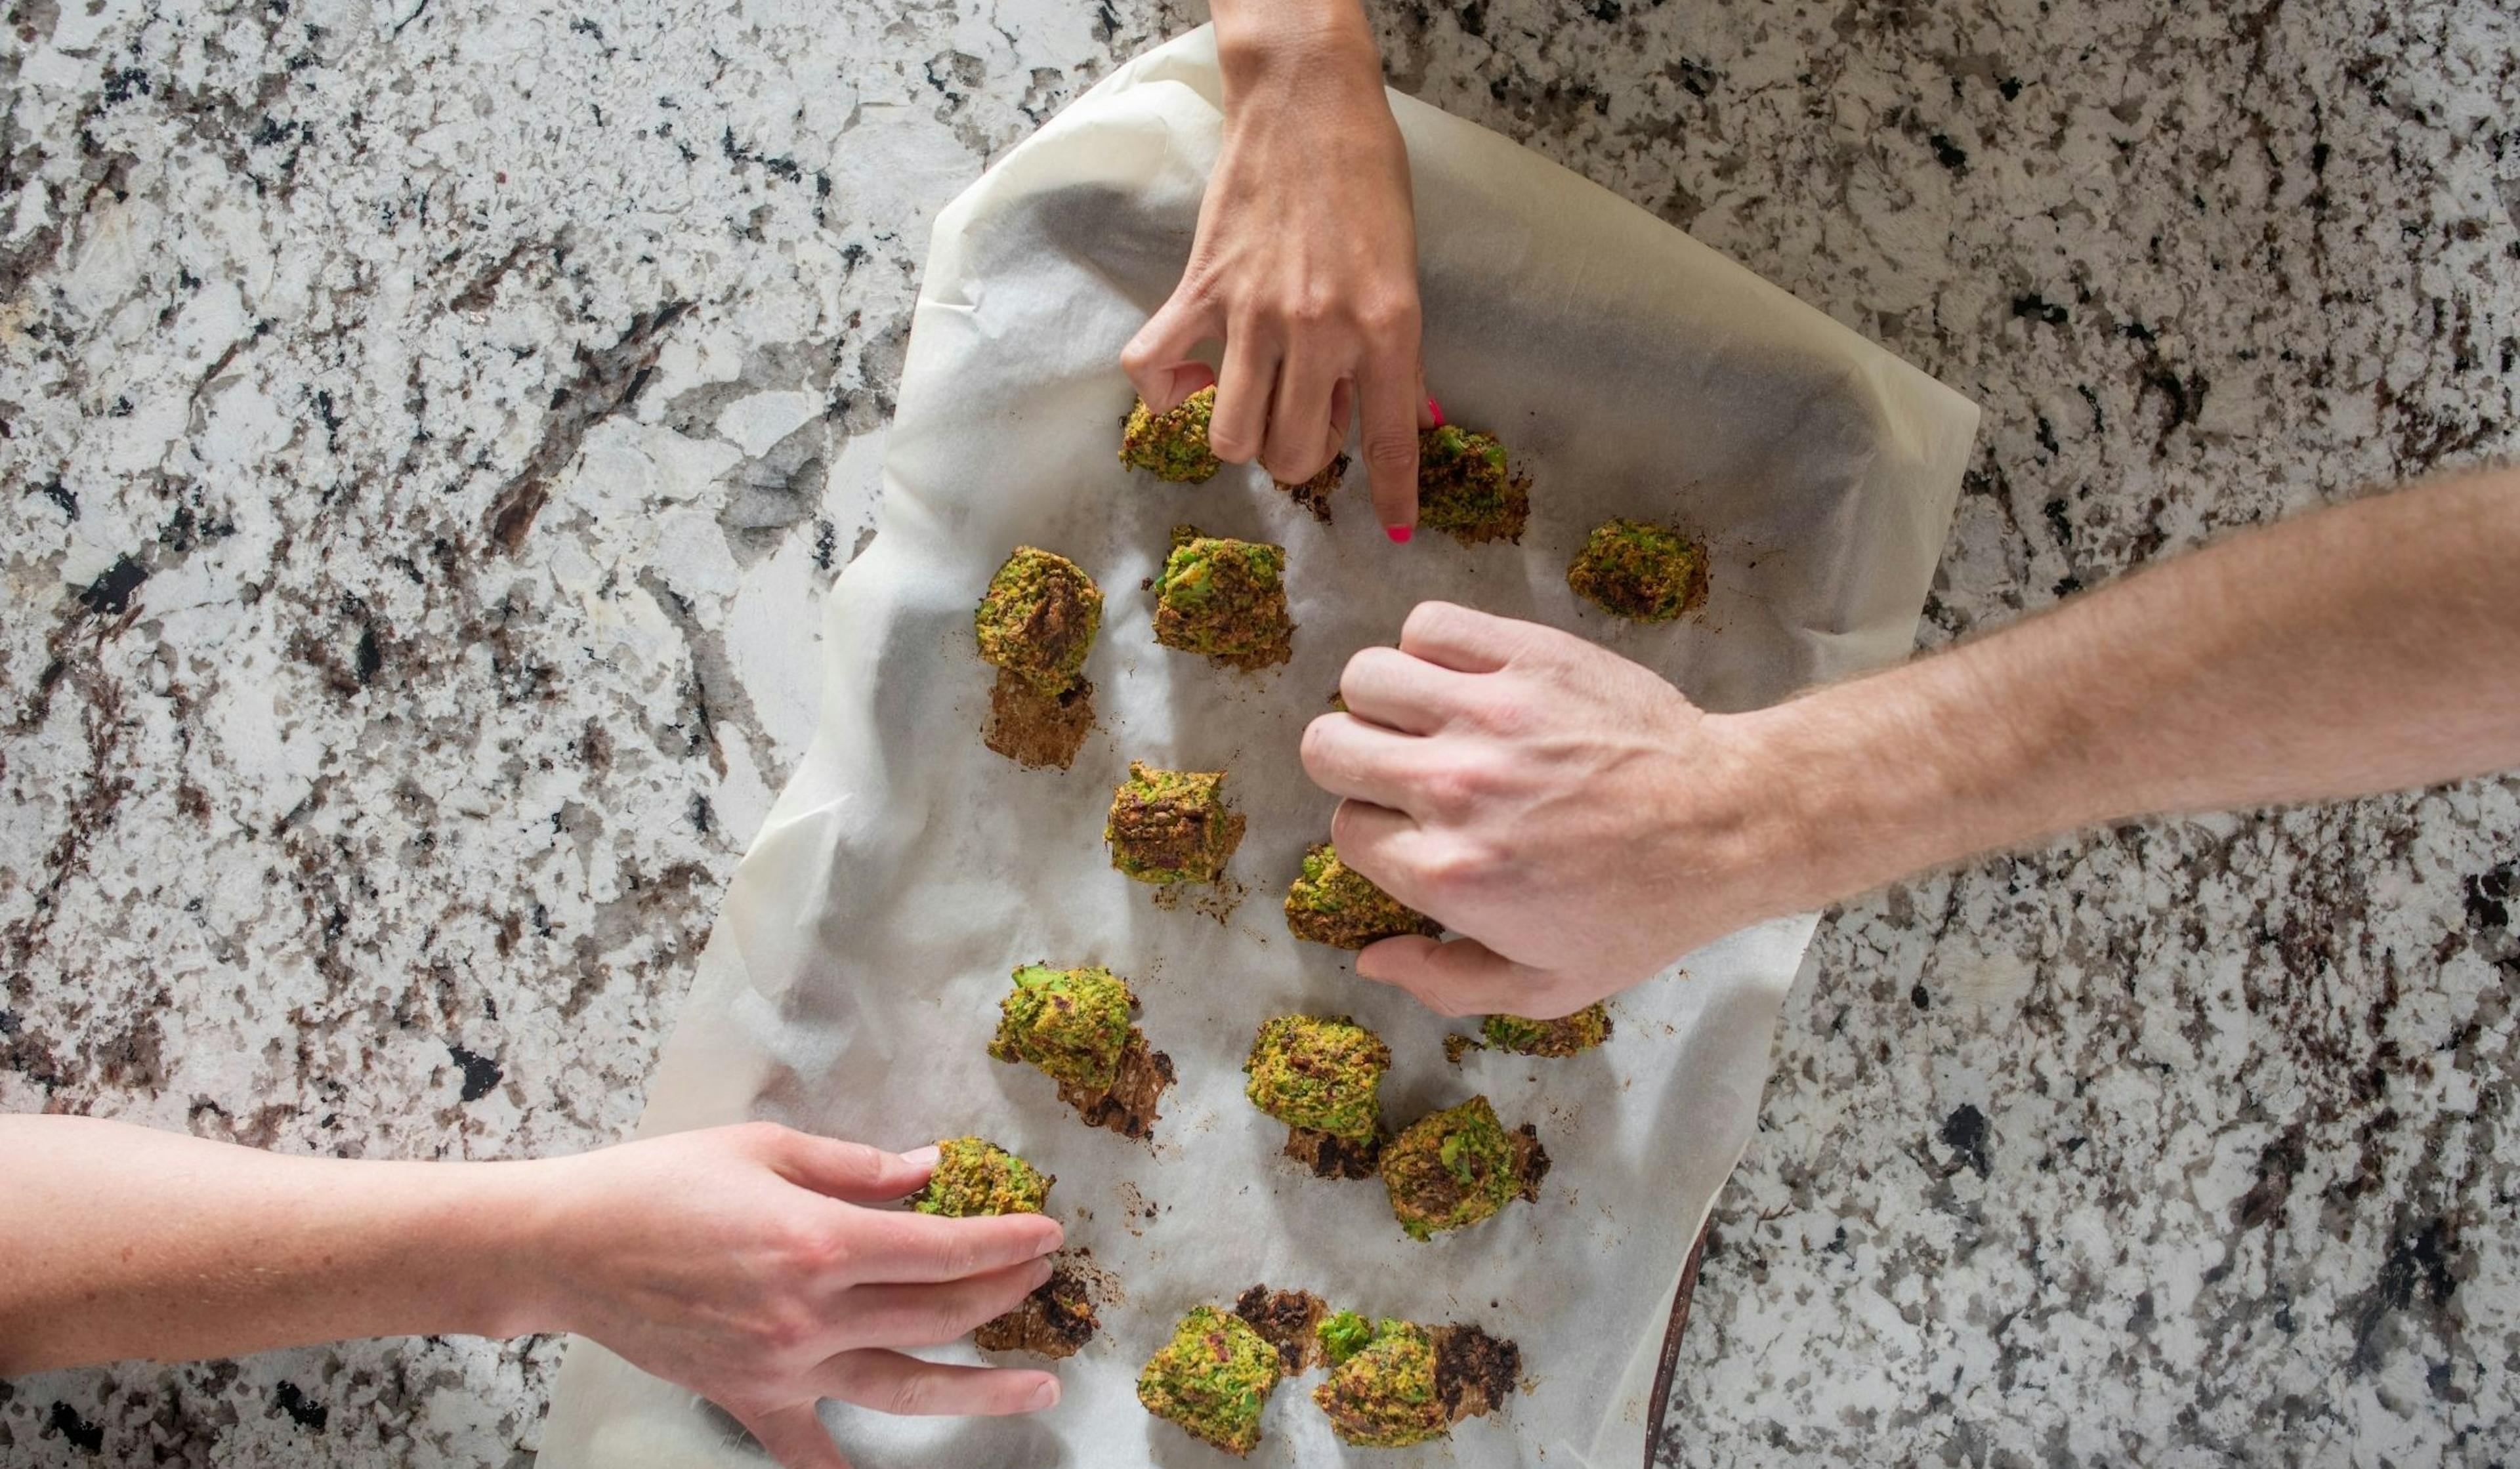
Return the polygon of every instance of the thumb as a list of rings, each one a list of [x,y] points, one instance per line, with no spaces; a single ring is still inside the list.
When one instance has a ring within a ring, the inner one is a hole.
[[[1358,975],[1406,990],[1431,1008],[1448,1015],[1519,1012],[1519,1003],[1546,992],[1547,972],[1501,957],[1474,939],[1459,938],[1443,942],[1413,934],[1375,942],[1360,952],[1355,965]]]
[[[789,1131],[776,1142],[767,1161],[792,1184],[847,1202],[864,1204],[892,1201],[914,1192],[925,1183],[936,1162],[932,1149],[920,1149],[906,1157],[861,1143]]]
[[[783,1469],[852,1469],[847,1460],[838,1450],[819,1419],[813,1402],[809,1402],[738,1420]]]

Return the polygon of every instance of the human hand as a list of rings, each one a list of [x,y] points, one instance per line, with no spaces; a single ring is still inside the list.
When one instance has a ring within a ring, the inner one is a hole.
[[[1191,257],[1175,292],[1123,350],[1123,366],[1151,411],[1166,412],[1211,381],[1218,387],[1208,434],[1212,451],[1228,463],[1259,461],[1278,481],[1300,484],[1323,469],[1346,442],[1351,415],[1362,414],[1362,450],[1376,516],[1395,540],[1406,540],[1417,518],[1418,428],[1431,423],[1419,362],[1419,307],[1408,158],[1384,93],[1378,58],[1355,0],[1218,0],[1214,7],[1225,86],[1224,143],[1205,193]],[[1221,377],[1191,357],[1200,341],[1224,341]]]
[[[1047,1277],[1061,1226],[1040,1214],[953,1219],[866,1207],[902,1198],[924,1183],[933,1162],[758,1123],[657,1137],[538,1164],[556,1207],[545,1231],[551,1308],[565,1328],[593,1338],[644,1370],[693,1388],[733,1414],[786,1469],[848,1469],[815,1413],[822,1397],[892,1413],[999,1414],[1034,1411],[1058,1402],[1058,1381],[1047,1372],[928,1363],[895,1350],[948,1343],[1015,1306]]]
[[[1648,977],[1693,948],[1746,923],[1801,906],[1808,869],[1789,856],[1791,828],[1730,718],[1707,715],[1649,670],[1564,632],[1431,601],[1409,615],[1398,647],[1369,646],[1350,659],[1339,688],[1348,711],[1317,718],[1304,734],[1302,760],[1314,780],[1344,799],[1331,824],[1339,857],[1398,899],[1462,936],[1444,942],[1414,936],[1382,940],[1358,955],[1358,973],[1405,988],[1442,1013],[1509,1013],[1555,1018]]]

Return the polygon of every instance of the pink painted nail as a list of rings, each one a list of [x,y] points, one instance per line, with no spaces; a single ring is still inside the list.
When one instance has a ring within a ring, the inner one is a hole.
[[[1404,525],[1385,526],[1387,537],[1395,544],[1408,544],[1413,537],[1413,527]]]
[[[1439,427],[1444,425],[1445,418],[1438,402],[1430,395],[1426,400],[1426,406],[1432,420],[1433,426]]]

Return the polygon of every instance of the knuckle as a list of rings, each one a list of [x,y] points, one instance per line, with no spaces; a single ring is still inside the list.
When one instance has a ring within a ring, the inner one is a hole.
[[[795,1302],[781,1302],[771,1307],[752,1323],[750,1333],[756,1352],[770,1358],[790,1358],[807,1349],[813,1338],[819,1324]]]
[[[903,1374],[889,1384],[882,1395],[882,1409],[896,1415],[922,1415],[930,1411],[934,1399],[934,1380],[922,1372]]]
[[[1498,786],[1497,773],[1485,759],[1468,755],[1456,755],[1427,767],[1419,776],[1420,794],[1440,818],[1457,818],[1478,807]]]
[[[1298,294],[1281,305],[1278,315],[1287,327],[1299,333],[1312,333],[1325,329],[1343,315],[1341,304],[1336,297],[1325,291],[1310,290]]]
[[[1433,892],[1452,897],[1474,891],[1486,880],[1493,868],[1493,864],[1481,848],[1471,842],[1457,841],[1444,844],[1426,857],[1420,865],[1420,883]]]
[[[1532,711],[1527,701],[1509,689],[1481,690],[1467,697],[1463,706],[1463,713],[1474,726],[1491,734],[1508,736],[1527,733],[1533,722]]]
[[[1357,318],[1370,336],[1384,337],[1402,334],[1415,335],[1420,322],[1420,304],[1415,289],[1386,289],[1372,293],[1358,303]]]
[[[1419,641],[1440,640],[1460,626],[1464,610],[1458,605],[1444,601],[1426,601],[1417,604],[1405,619],[1403,631],[1404,641]]]
[[[852,1252],[847,1241],[838,1231],[810,1225],[796,1225],[782,1231],[775,1245],[780,1266],[790,1275],[812,1279],[844,1272],[852,1261]]]
[[[1362,447],[1369,469],[1379,471],[1415,471],[1418,459],[1418,442],[1414,433],[1388,427],[1378,427],[1366,433]]]

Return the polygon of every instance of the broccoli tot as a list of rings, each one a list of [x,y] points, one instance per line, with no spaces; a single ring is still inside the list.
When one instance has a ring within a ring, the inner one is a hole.
[[[1330,843],[1312,846],[1283,903],[1288,928],[1297,938],[1349,950],[1360,950],[1378,940],[1406,934],[1439,935],[1442,926],[1397,902],[1365,877],[1343,864]]]
[[[1377,1036],[1349,1018],[1290,1015],[1272,1018],[1262,1024],[1244,1065],[1247,1098],[1263,1112],[1290,1126],[1352,1141],[1372,1141],[1379,1130],[1378,1086],[1391,1063],[1391,1050]]]
[[[1143,400],[1137,401],[1126,423],[1119,456],[1124,464],[1148,470],[1161,479],[1179,483],[1200,483],[1214,476],[1223,466],[1208,446],[1209,427],[1216,394],[1212,386],[1199,389],[1170,412],[1154,416]]]
[[[1205,655],[1216,665],[1252,671],[1284,662],[1291,656],[1292,624],[1288,615],[1283,580],[1285,552],[1278,545],[1206,536],[1187,525],[1173,531],[1173,547],[1155,583],[1154,636],[1159,645]]]
[[[1551,1058],[1569,1057],[1604,1044],[1613,1029],[1604,1003],[1598,1002],[1561,1019],[1541,1020],[1508,1014],[1491,1014],[1482,1021],[1481,1040],[1487,1047],[1526,1055]]]
[[[1421,432],[1419,452],[1419,524],[1452,534],[1462,545],[1471,546],[1498,539],[1519,542],[1529,514],[1529,478],[1510,471],[1506,449],[1494,436],[1446,424]]]
[[[1328,1379],[1314,1391],[1313,1399],[1328,1418],[1338,1439],[1362,1447],[1401,1447],[1446,1436],[1453,1420],[1437,1385],[1437,1359],[1433,1339],[1425,1329],[1406,1321],[1385,1319],[1373,1326],[1369,1341],[1335,1361]]]
[[[1225,804],[1221,791],[1224,773],[1193,773],[1157,770],[1133,761],[1129,779],[1115,789],[1104,831],[1114,868],[1136,880],[1152,884],[1215,882],[1243,834],[1244,818]]]
[[[1063,556],[1023,545],[995,572],[973,617],[980,657],[1017,677],[1043,695],[1056,697],[1074,688],[1100,626],[1102,594],[1088,575]]]
[[[1646,623],[1674,620],[1703,603],[1709,587],[1706,549],[1670,526],[1616,517],[1596,528],[1566,571],[1569,589],[1603,610],[1620,617]]]
[[[1422,1241],[1436,1233],[1463,1227],[1490,1218],[1516,1197],[1534,1198],[1549,1162],[1530,1127],[1507,1133],[1484,1095],[1431,1114],[1400,1133],[1381,1152],[1380,1169],[1396,1218],[1410,1237]]]
[[[1134,1035],[1130,1017],[1137,1001],[1124,982],[1100,965],[1060,970],[1045,964],[1029,964],[1013,970],[1013,989],[1001,1001],[1002,1020],[988,1052],[1000,1061],[1030,1063],[1058,1082],[1093,1089],[1109,1089],[1119,1075],[1121,1056]]]
[[[1055,1177],[1042,1173],[1020,1157],[975,1135],[938,1141],[940,1157],[926,1185],[909,1201],[915,1212],[953,1218],[1042,1212]]]
[[[1282,1374],[1279,1352],[1245,1320],[1204,1304],[1192,1310],[1180,1322],[1171,1340],[1145,1364],[1137,1383],[1138,1398],[1150,1413],[1174,1422],[1194,1437],[1238,1456],[1246,1455],[1259,1443],[1261,1411]]]

